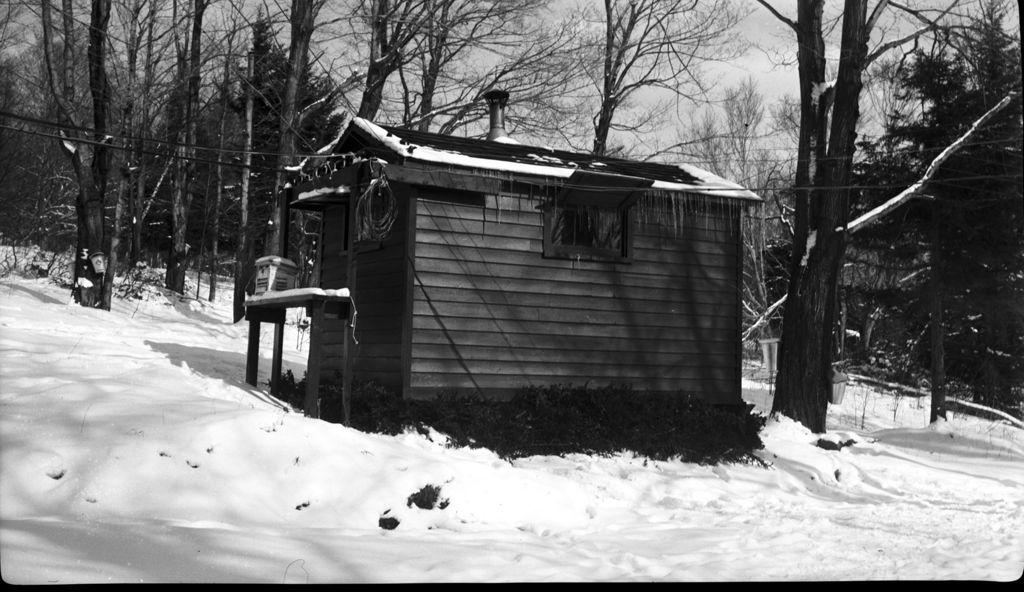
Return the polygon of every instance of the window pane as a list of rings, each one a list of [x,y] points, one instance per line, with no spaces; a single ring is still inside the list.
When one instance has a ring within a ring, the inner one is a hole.
[[[611,250],[620,253],[622,244],[622,214],[615,209],[591,208],[569,206],[556,208],[556,215],[552,235],[552,243],[560,245],[579,246]]]

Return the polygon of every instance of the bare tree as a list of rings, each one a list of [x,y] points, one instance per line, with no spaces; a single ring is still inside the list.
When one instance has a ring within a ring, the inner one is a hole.
[[[676,99],[693,100],[705,95],[710,86],[701,72],[701,66],[710,61],[727,59],[737,54],[729,33],[740,17],[739,10],[726,0],[699,2],[692,0],[605,0],[601,20],[601,36],[595,39],[584,63],[598,96],[597,112],[593,117],[594,142],[593,152],[601,156],[609,151],[609,136],[612,131],[637,131],[652,123],[658,115],[658,110],[650,108],[634,112],[631,120],[624,120],[624,113],[643,91],[664,91]]]
[[[357,66],[345,74],[336,74],[343,94],[360,88],[357,98],[343,97],[354,115],[415,129],[446,134],[466,132],[470,136],[486,131],[472,125],[488,116],[479,97],[492,87],[509,90],[513,96],[506,120],[511,132],[537,139],[557,138],[571,144],[577,130],[581,130],[577,96],[584,86],[579,63],[579,19],[571,18],[563,7],[552,7],[540,0],[362,0],[340,9],[360,16],[354,19],[346,15],[324,17],[318,45],[331,53],[343,47],[340,59]],[[319,55],[316,63],[328,62]],[[332,24],[345,23],[341,30]]]
[[[161,116],[162,108],[169,99],[161,85],[160,57],[166,52],[164,44],[170,40],[171,27],[159,28],[163,4],[162,0],[125,0],[115,5],[124,43],[121,85],[117,93],[122,99],[120,128],[124,137],[125,165],[121,172],[128,176],[130,196],[125,200],[126,212],[131,218],[131,228],[127,261],[133,266],[141,260],[143,228],[157,190],[165,179],[171,159],[167,158],[155,176],[153,191],[147,191],[151,176],[150,171],[156,146],[154,135],[163,123]]]
[[[423,131],[435,130],[448,134],[474,123],[487,114],[477,98],[490,88],[508,89],[514,93],[514,102],[507,123],[525,133],[549,134],[557,127],[562,127],[573,112],[561,106],[559,99],[573,92],[576,80],[571,63],[577,41],[575,29],[545,18],[545,3],[538,0],[428,0],[431,17],[422,28],[411,51],[412,61],[398,70],[402,108],[402,124]],[[546,125],[545,119],[560,121],[559,126]]]
[[[373,119],[382,105],[385,85],[389,77],[396,72],[410,59],[408,48],[416,39],[421,29],[430,19],[429,11],[433,3],[428,0],[366,0],[361,3],[364,16],[369,27],[369,41],[370,53],[366,71],[364,89],[357,113],[359,117]]]
[[[191,14],[185,15],[180,21],[183,27],[190,25],[188,33],[182,37],[175,17],[175,44],[178,79],[177,84],[180,99],[184,104],[184,110],[178,105],[174,105],[175,113],[177,156],[172,186],[172,243],[168,257],[165,284],[168,289],[183,293],[185,280],[188,246],[186,241],[188,218],[192,197],[192,184],[195,173],[195,161],[201,75],[201,45],[204,15],[209,0],[192,0]],[[177,13],[177,0],[174,0],[174,8]]]
[[[220,104],[218,126],[218,149],[216,153],[214,202],[211,211],[211,240],[208,299],[212,302],[216,297],[218,278],[217,270],[219,255],[220,223],[220,214],[225,184],[224,158],[227,139],[227,127],[231,92],[230,87],[233,61],[237,58],[236,53],[235,36],[238,31],[237,22],[232,20],[232,26],[228,27],[223,42],[223,68],[220,89]]]
[[[750,210],[743,227],[744,241],[744,269],[743,302],[746,329],[744,339],[756,334],[764,336],[773,331],[762,328],[768,320],[776,321],[782,310],[778,307],[765,315],[778,295],[769,284],[777,281],[769,270],[778,266],[775,260],[766,261],[766,256],[772,257],[774,245],[787,243],[789,239],[781,216],[768,214],[782,201],[787,182],[792,173],[790,159],[776,156],[775,150],[789,150],[785,135],[778,131],[779,125],[767,119],[764,100],[754,80],[749,78],[740,84],[725,89],[715,109],[706,109],[680,132],[679,141],[657,155],[669,153],[684,161],[702,165],[720,176],[734,180],[747,187],[755,188],[766,202]]]
[[[287,221],[281,217],[282,208],[280,192],[285,182],[283,173],[286,167],[294,164],[298,135],[299,120],[298,99],[300,82],[306,70],[310,41],[316,17],[325,0],[293,0],[290,19],[291,33],[285,87],[280,115],[279,128],[278,170],[276,175],[275,192],[272,208],[270,232],[266,243],[268,252],[283,255],[286,248],[285,239]]]
[[[62,145],[75,173],[78,186],[76,205],[78,229],[74,273],[76,298],[82,306],[93,307],[102,304],[102,274],[88,257],[102,252],[104,245],[104,202],[110,162],[109,137],[107,133],[108,111],[110,100],[109,86],[106,73],[106,49],[110,7],[110,0],[93,0],[89,25],[88,61],[90,94],[92,98],[92,134],[81,134],[74,130],[82,129],[75,117],[74,55],[76,46],[74,32],[75,22],[73,2],[64,0],[61,10],[63,17],[63,57],[61,70],[58,74],[53,52],[53,30],[50,0],[43,0],[41,12],[44,56],[49,86],[58,108],[59,121],[67,127],[62,133],[66,138]],[[91,152],[91,164],[86,168],[83,153]]]
[[[12,2],[7,2],[0,9],[0,47],[7,48],[13,47],[16,43],[22,41],[24,36],[25,31],[18,24],[24,11],[24,6],[18,3]]]
[[[840,56],[836,78],[830,82],[826,79],[824,0],[799,1],[796,21],[783,15],[766,0],[758,0],[770,12],[794,31],[798,44],[797,59],[800,81],[800,132],[795,180],[796,191],[795,232],[783,323],[779,370],[772,410],[791,417],[816,432],[824,432],[831,370],[836,343],[837,293],[838,275],[845,251],[850,208],[850,182],[864,73],[870,64],[891,49],[906,43],[934,28],[934,21],[911,33],[869,49],[870,34],[889,5],[899,4],[882,0],[869,12],[867,0],[845,0],[842,16]]]
[[[254,56],[251,50],[247,56],[247,64],[245,78],[243,82],[244,94],[243,155],[243,163],[240,177],[239,222],[234,271],[233,312],[233,321],[237,322],[244,317],[244,302],[249,278],[252,272],[253,252],[252,237],[249,229],[250,203],[250,175],[252,159],[254,102],[253,94]]]

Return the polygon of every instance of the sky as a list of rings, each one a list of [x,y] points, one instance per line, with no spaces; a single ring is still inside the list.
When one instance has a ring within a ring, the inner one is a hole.
[[[732,86],[741,82],[750,77],[756,81],[762,93],[771,100],[786,95],[798,96],[799,91],[798,86],[799,82],[795,64],[788,64],[783,62],[795,59],[796,44],[794,32],[765,9],[754,2],[749,2],[749,14],[739,24],[737,35],[750,42],[751,46],[745,55],[729,63],[722,64],[718,67],[722,73],[722,86]],[[779,3],[780,10],[788,3]],[[795,16],[795,8],[791,14]]]
[[[269,359],[262,360],[259,388],[244,384],[246,324],[231,324],[230,289],[214,304],[149,288],[140,300],[116,300],[111,312],[74,306],[66,290],[45,279],[0,278],[0,577],[9,584],[254,582],[258,583],[807,581],[953,580],[1007,582],[1024,572],[1024,428],[953,413],[948,422],[928,425],[929,400],[883,393],[851,383],[841,404],[828,407],[828,433],[818,436],[787,418],[769,417],[762,433],[764,467],[752,463],[703,466],[677,461],[651,461],[630,454],[539,456],[507,461],[485,449],[452,448],[442,433],[379,436],[304,417],[267,394]],[[761,413],[770,409],[772,386],[758,360],[747,361],[743,395]],[[285,338],[285,366],[301,375],[305,365],[304,343],[291,315]],[[438,503],[421,509],[409,499],[429,485],[439,488]],[[845,445],[837,451],[820,448],[820,439]]]

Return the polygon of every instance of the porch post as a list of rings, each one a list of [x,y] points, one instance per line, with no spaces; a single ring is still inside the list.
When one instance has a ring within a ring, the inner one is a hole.
[[[283,353],[284,323],[274,323],[274,336],[272,366],[271,379],[271,394],[276,397],[280,392],[280,382]]]
[[[356,190],[348,201],[346,221],[347,225],[347,242],[346,281],[350,296],[348,311],[343,329],[343,359],[342,398],[344,425],[350,426],[350,410],[353,358],[354,350],[350,343],[352,336],[352,326],[356,312],[355,303],[356,290],[358,230],[357,219],[358,194],[369,186],[364,172],[368,166],[364,163],[360,169],[357,177]]]
[[[325,302],[321,300],[316,300],[311,305],[312,310],[311,319],[309,348],[307,368],[305,397],[303,406],[305,417],[319,418],[320,414],[319,401],[319,390],[321,366],[321,355],[323,336]]]
[[[246,367],[245,382],[250,385],[257,386],[260,334],[260,321],[256,320],[250,320],[249,324],[248,343],[246,359]]]

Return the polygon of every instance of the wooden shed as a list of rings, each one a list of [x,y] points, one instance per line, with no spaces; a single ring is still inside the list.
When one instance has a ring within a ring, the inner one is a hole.
[[[295,187],[291,207],[323,211],[318,289],[350,297],[352,307],[335,319],[322,319],[320,367],[343,370],[348,355],[354,379],[370,379],[412,398],[432,397],[443,391],[507,398],[526,385],[573,384],[629,384],[637,389],[695,394],[717,404],[740,404],[741,342],[742,222],[746,207],[760,198],[747,190],[695,167],[629,161],[523,145],[501,135],[491,140],[467,139],[382,126],[358,118],[351,121],[323,165]]]

